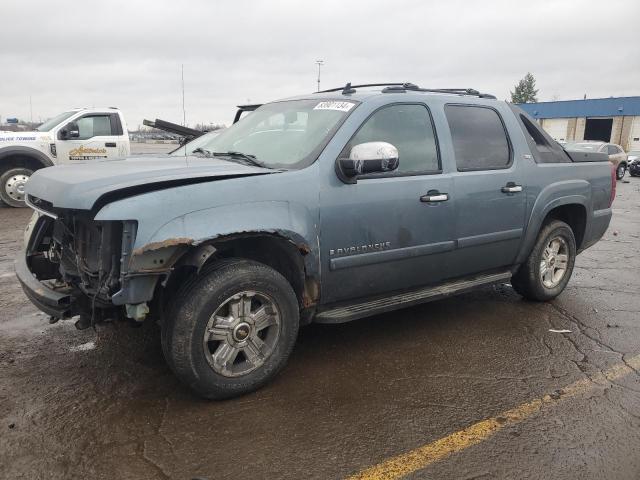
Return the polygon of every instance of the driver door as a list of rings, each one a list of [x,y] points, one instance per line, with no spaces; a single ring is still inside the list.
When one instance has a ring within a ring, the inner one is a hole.
[[[320,200],[322,293],[323,304],[377,295],[438,282],[442,280],[450,253],[454,246],[454,196],[450,174],[443,174],[431,115],[425,104],[389,104],[377,110],[362,125],[345,147],[340,157],[348,157],[352,147],[361,143],[382,141],[395,145],[399,154],[399,166],[395,171],[357,176],[357,183],[333,182],[322,191]]]
[[[70,122],[58,132],[56,144],[57,158],[59,163],[88,160],[110,159],[119,158],[122,145],[125,140],[120,120],[117,113],[90,113],[77,118]],[[78,131],[78,136],[74,138],[69,136],[72,131]]]

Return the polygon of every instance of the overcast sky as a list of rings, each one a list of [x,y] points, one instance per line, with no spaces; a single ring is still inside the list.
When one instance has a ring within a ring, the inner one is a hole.
[[[317,59],[323,59],[322,88],[354,83],[409,81],[425,87],[471,87],[506,98],[516,82],[529,71],[534,74],[539,90],[539,100],[589,98],[640,94],[640,2],[636,0],[550,1],[482,1],[428,0],[343,1],[155,0],[99,1],[32,0],[0,2],[0,115],[30,119],[29,95],[32,99],[34,120],[43,119],[70,108],[80,106],[119,106],[133,129],[145,118],[159,118],[182,123],[180,65],[184,63],[187,123],[209,122],[230,124],[237,104],[249,102],[258,103],[316,90]]]

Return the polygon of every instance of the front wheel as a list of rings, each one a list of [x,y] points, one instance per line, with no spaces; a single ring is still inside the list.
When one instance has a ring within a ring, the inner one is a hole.
[[[535,246],[527,259],[511,279],[512,286],[519,294],[530,300],[543,301],[551,300],[560,294],[566,286],[571,276],[575,262],[576,252],[575,238],[572,230],[565,222],[554,220],[544,226],[539,233]]]
[[[24,187],[33,172],[32,170],[20,167],[11,167],[0,174],[0,199],[6,204],[12,207],[26,207],[24,200]]]
[[[623,179],[624,176],[626,172],[626,165],[622,164],[618,165],[618,166],[616,170],[616,178],[619,180]]]
[[[256,390],[272,379],[285,365],[296,341],[299,323],[299,310],[296,297],[291,286],[281,274],[266,265],[247,260],[231,259],[216,263],[178,292],[173,310],[162,325],[163,350],[168,363],[176,375],[191,388],[206,398],[217,399],[229,398]]]

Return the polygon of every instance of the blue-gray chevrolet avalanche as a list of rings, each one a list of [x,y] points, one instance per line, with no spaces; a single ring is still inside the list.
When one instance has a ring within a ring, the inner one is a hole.
[[[597,242],[609,226],[616,181],[605,154],[565,151],[519,108],[473,90],[422,89],[412,84],[348,86],[265,104],[187,156],[82,162],[37,170],[26,186],[26,201],[36,212],[26,234],[25,249],[16,261],[16,272],[29,299],[54,320],[79,315],[79,328],[122,317],[141,322],[148,316],[160,322],[163,352],[173,372],[190,387],[206,398],[227,398],[260,388],[282,369],[292,350],[301,324],[344,322],[436,299],[483,285],[510,281],[514,289],[529,300],[544,301],[559,296],[569,281],[577,254]]]

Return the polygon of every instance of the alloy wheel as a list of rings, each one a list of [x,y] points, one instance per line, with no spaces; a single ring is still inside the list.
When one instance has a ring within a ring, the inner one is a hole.
[[[203,341],[205,354],[210,367],[217,373],[226,377],[236,377],[245,375],[263,365],[274,349],[277,344],[280,333],[280,326],[281,320],[280,313],[273,299],[266,295],[253,291],[243,291],[225,300],[216,310],[209,320],[205,332]]]
[[[543,285],[549,289],[556,287],[562,280],[567,271],[569,255],[569,248],[565,238],[558,236],[551,239],[543,251],[542,258],[540,265],[540,279]]]

